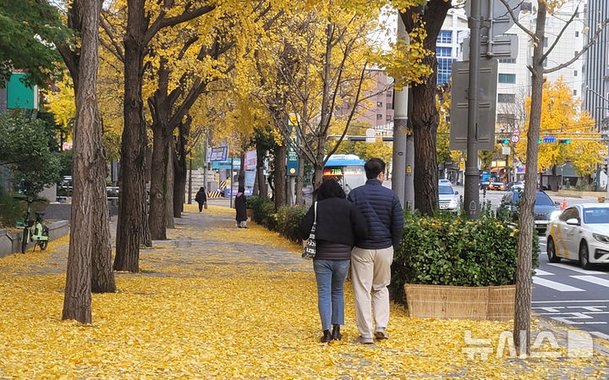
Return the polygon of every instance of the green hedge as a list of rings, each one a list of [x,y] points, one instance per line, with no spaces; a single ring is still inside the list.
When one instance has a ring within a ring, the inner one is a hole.
[[[20,201],[14,198],[12,194],[5,192],[0,186],[0,227],[15,227],[17,220],[22,219],[24,211]]]
[[[468,286],[510,285],[515,283],[517,251],[517,230],[488,214],[483,214],[479,220],[467,220],[463,216],[447,214],[439,214],[433,217],[428,217],[406,212],[403,237],[400,245],[395,251],[392,272],[391,292],[397,300],[403,300],[403,287],[404,283]],[[539,246],[537,237],[534,233],[533,248],[533,266],[537,267]]]
[[[292,241],[301,242],[299,228],[300,221],[306,212],[308,208],[304,206],[295,206],[291,207],[287,206],[281,207],[276,213],[274,203],[269,199],[256,196],[252,196],[247,199],[248,208],[252,209],[253,221],[271,230],[279,232],[283,236]]]

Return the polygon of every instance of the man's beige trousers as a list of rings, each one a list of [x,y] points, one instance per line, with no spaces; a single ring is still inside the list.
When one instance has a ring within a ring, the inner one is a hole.
[[[387,287],[390,283],[391,277],[391,264],[393,260],[393,247],[375,250],[371,249],[365,249],[354,247],[352,251],[351,263],[352,273],[352,281],[354,290],[355,304],[356,324],[361,336],[365,338],[373,338],[374,329],[373,327],[372,312],[374,315],[374,323],[377,330],[386,328],[389,320],[389,293]]]

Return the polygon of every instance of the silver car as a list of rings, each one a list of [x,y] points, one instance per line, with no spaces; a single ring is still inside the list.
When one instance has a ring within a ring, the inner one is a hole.
[[[439,201],[439,206],[441,210],[458,211],[460,208],[460,199],[458,191],[455,191],[450,183],[446,180],[440,180],[438,187]]]
[[[547,245],[547,253],[550,262],[558,262],[562,259],[577,260],[582,268],[587,269],[593,264],[609,264],[609,204],[580,204],[566,209],[556,218],[551,221],[548,226]]]

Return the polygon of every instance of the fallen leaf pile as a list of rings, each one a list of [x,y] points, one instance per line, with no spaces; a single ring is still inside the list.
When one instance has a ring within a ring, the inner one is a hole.
[[[309,263],[298,256],[299,247],[254,224],[247,229],[235,228],[234,210],[211,206],[202,213],[188,205],[182,219],[178,219],[176,229],[169,231],[171,240],[141,251],[141,274],[116,273],[118,293],[93,295],[93,324],[85,325],[61,320],[68,238],[51,242],[48,251],[14,255],[0,259],[0,379],[60,378],[77,379],[254,378],[328,378],[361,379],[365,378],[498,379],[607,378],[609,364],[605,356],[598,354],[591,358],[569,359],[562,348],[560,359],[519,359],[496,355],[499,334],[513,326],[509,323],[412,319],[402,306],[392,305],[388,340],[367,346],[356,343],[357,331],[354,325],[353,297],[350,283],[346,284],[346,323],[343,340],[326,344],[319,343],[320,331],[314,274]],[[467,357],[464,337],[467,330],[476,339],[491,338],[493,351],[486,360]]]

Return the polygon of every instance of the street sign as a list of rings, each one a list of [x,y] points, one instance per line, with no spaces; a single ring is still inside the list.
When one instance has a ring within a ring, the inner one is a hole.
[[[210,152],[209,161],[226,161],[228,157],[228,146],[220,146],[218,147],[212,147]]]
[[[552,143],[556,142],[556,136],[550,135],[548,136],[544,136],[542,141],[544,142],[542,143]]]
[[[479,0],[481,15],[484,22],[488,22],[489,27],[480,29],[482,33],[481,44],[481,55],[486,57],[487,53],[497,57],[516,59],[518,51],[518,40],[516,35],[505,35],[505,33],[513,27],[514,22],[505,5],[499,0]],[[521,11],[523,0],[506,0],[506,2],[513,13],[518,16]],[[465,1],[465,7],[467,16],[471,16],[471,1]],[[468,41],[464,41],[463,45],[464,49],[464,56],[469,56],[468,50],[469,46]]]
[[[376,130],[372,128],[368,128],[366,131],[366,143],[375,143],[376,141]]]
[[[518,56],[518,35],[502,35],[493,37],[493,41],[490,45],[490,51],[488,50],[486,42],[481,45],[481,56],[485,57],[489,55],[494,57],[516,59]],[[463,57],[469,57],[469,37],[463,39]]]
[[[482,59],[480,62],[480,85],[478,93],[479,105],[479,116],[477,130],[478,150],[494,150],[495,146],[496,105],[497,101],[497,85],[498,63],[497,59]],[[452,69],[453,77],[451,115],[450,144],[450,150],[467,150],[468,111],[469,61],[464,62],[455,62]]]
[[[288,124],[290,132],[291,143],[288,144],[287,155],[287,166],[286,168],[288,176],[298,176],[299,162],[299,157],[298,152],[296,148],[299,143],[299,137],[297,133],[297,124],[298,120],[296,114],[293,113],[289,115]]]
[[[512,134],[511,138],[511,142],[515,144],[515,143],[519,142],[519,135],[515,133],[513,134]]]

